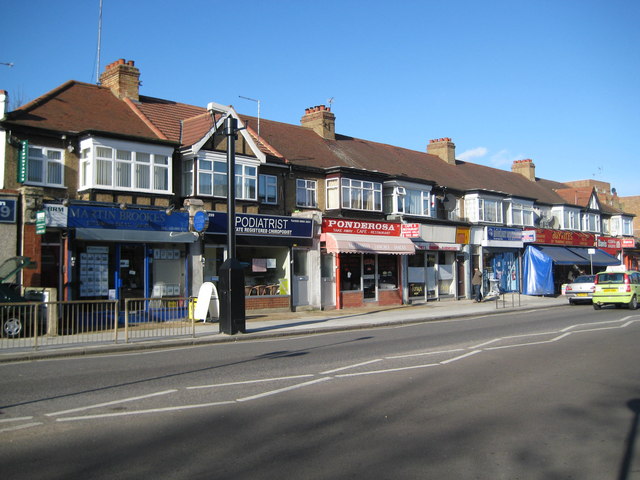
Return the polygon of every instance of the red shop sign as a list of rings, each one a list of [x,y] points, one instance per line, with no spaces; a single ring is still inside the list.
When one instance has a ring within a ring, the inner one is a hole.
[[[396,223],[372,221],[324,218],[322,224],[322,233],[329,233],[356,234],[367,235],[400,236],[401,229],[400,223]]]
[[[547,229],[535,229],[536,236],[535,244],[540,244],[559,245],[574,246],[593,247],[595,244],[595,235],[588,233]]]

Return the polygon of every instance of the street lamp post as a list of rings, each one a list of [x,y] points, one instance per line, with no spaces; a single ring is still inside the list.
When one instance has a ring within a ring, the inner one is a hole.
[[[245,314],[244,273],[242,264],[236,259],[235,206],[235,142],[238,130],[237,119],[230,115],[225,119],[224,134],[227,138],[227,258],[220,268],[219,276],[220,298],[220,315],[219,324],[221,333],[233,335],[239,332],[246,333]]]

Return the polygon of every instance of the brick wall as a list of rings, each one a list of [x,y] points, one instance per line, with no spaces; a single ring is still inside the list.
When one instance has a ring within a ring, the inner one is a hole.
[[[282,295],[272,296],[262,295],[246,296],[245,299],[245,310],[281,309],[290,310],[290,296]]]
[[[344,291],[340,293],[341,299],[342,308],[349,308],[360,307],[364,305],[363,298],[363,291]]]
[[[399,289],[394,289],[392,290],[379,290],[378,301],[378,305],[383,306],[391,305],[402,304],[402,298]]]

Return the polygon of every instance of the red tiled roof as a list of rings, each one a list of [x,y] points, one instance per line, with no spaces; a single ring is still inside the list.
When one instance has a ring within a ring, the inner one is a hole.
[[[563,199],[551,188],[543,182],[531,182],[520,174],[476,164],[459,161],[454,166],[431,154],[345,136],[337,135],[335,140],[324,139],[308,128],[261,119],[261,138],[293,164],[325,168],[336,166],[347,167],[380,172],[409,179],[421,179],[435,182],[439,185],[461,191],[479,189],[500,192],[511,195],[534,199],[540,202],[551,204],[565,203]]]
[[[8,114],[7,120],[14,124],[55,131],[76,133],[88,131],[108,132],[152,139],[158,139],[157,135],[136,115],[126,103],[120,100],[111,93],[110,89],[90,84],[70,81]]]
[[[169,139],[187,145],[188,143],[181,139],[182,135],[181,121],[207,112],[206,108],[150,97],[140,96],[140,101],[136,104],[140,111]],[[203,136],[207,131],[202,131]]]

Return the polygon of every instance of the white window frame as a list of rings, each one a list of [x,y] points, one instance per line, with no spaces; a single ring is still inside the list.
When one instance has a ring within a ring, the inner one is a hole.
[[[64,187],[64,150],[60,149],[29,144],[28,159],[27,178],[24,184],[33,185],[60,187]],[[60,181],[54,181],[57,175]],[[41,153],[39,155],[35,154],[37,150]],[[41,168],[35,168],[39,164]],[[33,176],[38,173],[37,177]]]
[[[198,156],[198,160],[195,164],[197,183],[197,195],[202,196],[227,198],[227,168],[226,155],[218,152],[205,152],[201,151]],[[236,157],[235,170],[235,175],[236,199],[254,201],[258,201],[258,161]],[[211,185],[210,189],[203,188],[204,185]],[[203,182],[204,179],[208,179],[208,182]]]
[[[515,226],[534,226],[534,217],[533,202],[528,202],[520,200],[513,200],[509,202],[508,216],[510,225]]]
[[[340,194],[341,200],[340,204],[343,209],[347,209],[365,211],[382,211],[382,184],[378,182],[374,182],[341,177],[340,182]],[[371,203],[371,207],[366,206]]]
[[[478,216],[479,222],[502,224],[503,222],[503,202],[501,199],[485,197],[478,197]],[[495,214],[495,219],[492,218],[492,215],[488,215],[488,213]]]
[[[317,208],[317,180],[296,179],[296,206],[300,207]]]
[[[596,233],[600,233],[600,214],[593,212],[582,212],[582,231]]]
[[[340,208],[340,177],[335,177],[331,178],[325,180],[326,198],[326,202],[325,202],[327,210],[336,209]]]
[[[165,194],[173,194],[172,163],[173,148],[164,146],[95,137],[87,137],[80,142],[80,190],[93,188],[111,189],[119,191],[126,191]]]
[[[273,175],[263,174],[259,174],[258,179],[258,197],[261,203],[266,204],[277,204],[278,198],[278,189],[277,176]]]

